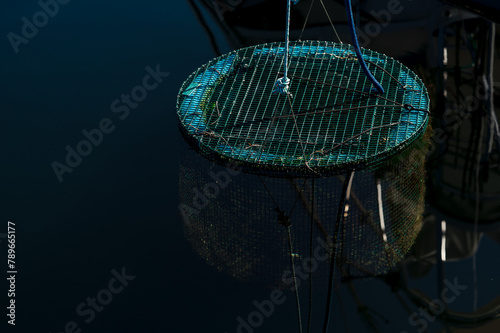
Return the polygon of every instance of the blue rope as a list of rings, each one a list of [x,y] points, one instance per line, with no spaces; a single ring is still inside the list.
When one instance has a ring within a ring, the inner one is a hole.
[[[359,45],[355,28],[351,4],[351,0],[345,0],[345,4],[349,26],[350,28],[351,37],[356,54],[361,67],[364,73],[369,79],[375,87],[373,93],[383,94],[384,90],[381,85],[368,69],[361,52]],[[291,2],[296,4],[301,0],[287,0],[287,11],[286,26],[285,47],[284,70],[284,76],[276,81],[272,93],[288,94],[290,87],[290,79],[287,77],[288,71],[289,43],[290,15]]]
[[[289,78],[284,76],[284,77],[278,79],[275,84],[272,93],[289,94],[290,80]]]
[[[369,79],[375,87],[376,90],[373,92],[377,92],[379,94],[383,94],[384,90],[380,83],[376,79],[369,70],[362,56],[358,41],[354,23],[353,15],[351,5],[351,0],[345,0],[345,4],[347,15],[348,22],[350,30],[352,42],[359,62],[364,73]]]
[[[289,42],[289,38],[290,16],[290,6],[292,1],[296,5],[300,0],[287,0],[287,11],[286,26],[285,47],[284,70],[284,76],[278,79],[274,86],[273,93],[288,94],[290,86],[290,80],[287,76],[288,72],[288,64]]]

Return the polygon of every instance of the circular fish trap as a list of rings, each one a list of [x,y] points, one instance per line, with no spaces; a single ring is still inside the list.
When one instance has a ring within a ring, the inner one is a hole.
[[[276,79],[282,76],[285,44],[280,42],[254,46],[237,50],[212,60],[193,73],[184,83],[179,92],[177,108],[181,131],[188,142],[202,155],[222,165],[230,161],[246,172],[275,177],[319,177],[376,167],[405,149],[425,131],[429,115],[429,100],[423,83],[412,71],[394,59],[367,49],[362,50],[363,57],[373,75],[384,88],[385,93],[381,95],[374,93],[370,82],[364,74],[352,46],[324,41],[290,41],[288,77],[291,81],[288,94],[272,94]]]

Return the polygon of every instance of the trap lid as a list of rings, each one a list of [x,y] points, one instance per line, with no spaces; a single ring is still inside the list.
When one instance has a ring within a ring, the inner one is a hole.
[[[288,94],[272,94],[277,79],[282,76],[285,43],[281,42],[258,45],[233,51],[212,60],[195,71],[183,84],[178,95],[177,110],[181,131],[189,143],[201,154],[218,163],[225,165],[230,161],[247,172],[282,177],[295,177],[300,176],[315,177],[342,173],[348,170],[357,170],[376,166],[407,147],[425,131],[429,116],[429,100],[425,86],[413,72],[399,62],[385,55],[366,49],[361,50],[363,57],[373,75],[386,91],[381,95],[374,93],[371,82],[364,75],[352,45],[323,41],[290,41],[288,75],[290,82]]]

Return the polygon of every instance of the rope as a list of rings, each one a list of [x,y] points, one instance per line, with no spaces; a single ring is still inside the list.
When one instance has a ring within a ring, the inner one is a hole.
[[[377,94],[384,94],[384,90],[380,83],[376,79],[368,69],[361,52],[358,42],[354,21],[351,5],[351,0],[345,0],[345,4],[347,15],[348,22],[350,30],[352,42],[359,62],[362,69],[364,73],[369,79],[375,87]]]
[[[281,77],[283,78],[280,78],[276,81],[274,89],[272,92],[273,93],[287,94],[289,93],[290,79],[286,77]],[[286,64],[286,59],[285,62]]]
[[[332,27],[337,38],[342,45],[342,42],[335,28],[328,12],[323,2],[323,0],[320,0],[320,1],[325,12]]]
[[[309,19],[310,14],[312,10],[312,8],[314,4],[315,0],[313,0],[310,5],[308,13],[304,22],[304,24],[302,28],[301,33],[299,37],[299,41],[301,40],[307,23]]]
[[[285,45],[284,69],[284,76],[276,81],[274,88],[273,93],[288,94],[290,86],[290,80],[287,76],[288,70],[289,44],[290,17],[290,12],[291,2],[293,1],[294,4],[296,4],[301,0],[287,0],[287,13],[286,22]]]

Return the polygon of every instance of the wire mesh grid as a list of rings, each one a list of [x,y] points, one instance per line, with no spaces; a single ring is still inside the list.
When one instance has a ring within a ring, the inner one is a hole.
[[[283,76],[285,43],[264,44],[237,50],[212,60],[193,73],[183,84],[180,91],[177,105],[181,131],[187,139],[200,153],[217,162],[225,164],[229,160],[247,172],[284,177],[308,176],[312,177],[343,173],[347,170],[357,170],[375,166],[404,149],[423,133],[427,125],[429,102],[426,90],[420,79],[410,70],[394,59],[367,49],[363,49],[363,56],[373,74],[385,89],[384,95],[377,95],[372,90],[371,84],[362,71],[351,45],[322,41],[299,41],[290,43],[289,60],[290,95],[272,94],[273,86],[278,78]]]
[[[293,254],[297,268],[306,273],[310,260],[314,261],[314,277],[317,288],[326,289],[329,270],[328,254],[332,257],[334,249],[338,247],[336,263],[343,278],[373,276],[386,274],[400,262],[411,247],[421,228],[425,189],[425,156],[422,152],[428,145],[432,129],[428,129],[425,134],[419,138],[402,153],[386,161],[376,170],[366,170],[355,172],[349,202],[343,211],[345,220],[340,229],[336,220],[345,176],[340,175],[316,179],[286,179],[262,177],[268,189],[279,205],[291,217]],[[279,213],[265,188],[255,175],[239,172],[230,175],[231,170],[210,162],[193,151],[188,151],[182,159],[179,178],[180,200],[182,204],[179,208],[183,217],[186,235],[194,250],[208,263],[218,270],[245,281],[259,281],[269,286],[283,288],[292,287],[286,227],[279,223]],[[378,184],[380,184],[380,196],[376,195]],[[315,251],[310,252],[311,241]]]

